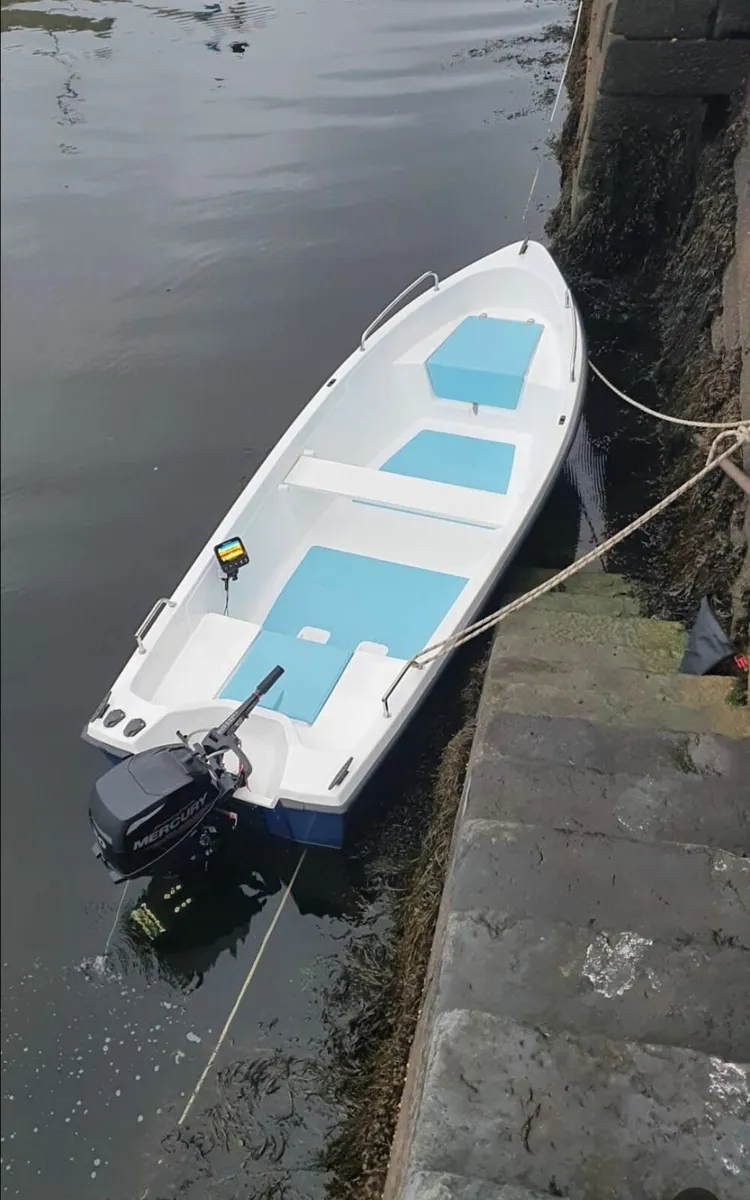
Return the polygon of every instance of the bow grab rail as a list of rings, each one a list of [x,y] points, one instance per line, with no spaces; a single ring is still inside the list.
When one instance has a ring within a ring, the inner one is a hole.
[[[570,367],[570,381],[574,382],[576,378],[576,361],[578,353],[578,321],[576,307],[569,289],[567,289],[565,295],[565,307],[570,310],[573,324],[573,346]]]
[[[364,351],[366,347],[366,341],[379,326],[387,316],[391,314],[406,297],[412,291],[423,283],[430,279],[434,280],[433,291],[438,291],[440,283],[438,273],[428,270],[410,284],[397,296],[391,301],[363,332],[360,342],[360,350]]]
[[[135,633],[135,638],[139,653],[145,654],[147,649],[143,640],[165,607],[176,608],[176,601],[169,598],[161,598],[155,602],[152,608]]]
[[[388,718],[391,716],[389,701],[396,689],[411,668],[421,669],[422,665],[416,657],[409,660],[401,669],[399,673],[382,697],[381,700],[383,707],[383,715]]]

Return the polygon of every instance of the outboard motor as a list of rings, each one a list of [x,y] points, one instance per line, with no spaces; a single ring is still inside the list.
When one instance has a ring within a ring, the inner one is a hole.
[[[258,685],[254,692],[219,726],[209,731],[202,741],[192,746],[178,730],[179,742],[132,755],[116,765],[95,783],[88,813],[96,839],[94,850],[116,882],[141,877],[171,874],[183,863],[209,854],[212,841],[219,833],[218,825],[223,822],[230,826],[231,817],[224,805],[247,780],[252,769],[235,733],[247,716],[283,674],[283,668],[277,665]],[[224,755],[231,750],[241,764],[237,774],[224,768]]]

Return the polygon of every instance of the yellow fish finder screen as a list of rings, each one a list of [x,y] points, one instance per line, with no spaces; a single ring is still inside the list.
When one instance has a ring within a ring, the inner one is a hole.
[[[232,537],[214,546],[214,552],[221,568],[225,575],[231,577],[235,576],[240,567],[248,564],[249,558],[245,547],[240,537]]]

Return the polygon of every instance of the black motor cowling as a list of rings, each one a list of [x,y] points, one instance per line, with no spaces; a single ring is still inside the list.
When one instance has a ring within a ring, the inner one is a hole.
[[[192,746],[178,730],[179,742],[139,753],[121,761],[96,782],[88,811],[97,843],[94,849],[117,882],[146,875],[167,874],[177,865],[176,860],[195,856],[203,843],[210,842],[211,831],[206,821],[211,814],[220,815],[222,802],[249,779],[252,768],[237,737],[237,730],[260,700],[284,674],[284,668],[278,665],[259,683],[253,693],[216,728],[209,729],[201,742]],[[240,764],[238,774],[225,770],[223,763],[226,752],[234,754]],[[230,813],[222,816],[233,827]]]
[[[178,847],[187,850],[186,844],[197,834],[222,795],[222,790],[205,760],[183,745],[178,744],[158,748],[128,757],[105,774],[95,783],[89,811],[90,819],[97,841],[97,849],[114,878],[128,878],[148,874],[157,860],[168,870],[167,857]]]

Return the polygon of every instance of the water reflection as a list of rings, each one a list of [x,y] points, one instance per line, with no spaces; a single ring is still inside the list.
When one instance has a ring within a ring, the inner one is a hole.
[[[575,490],[579,503],[579,525],[575,558],[580,557],[600,544],[606,538],[607,528],[605,482],[606,453],[601,447],[599,441],[593,439],[585,413],[580,422],[564,467],[564,474]]]
[[[232,0],[231,3],[206,3],[195,9],[148,4],[147,2],[133,6],[146,9],[152,14],[186,25],[197,23],[207,26],[213,35],[206,45],[212,49],[221,49],[223,42],[233,49],[243,43],[237,41],[237,34],[263,29],[276,13],[272,5],[251,3],[246,0]],[[52,34],[72,32],[88,32],[98,36],[108,36],[114,27],[116,16],[96,17],[89,13],[91,5],[123,3],[123,0],[82,0],[66,12],[49,12],[33,0],[1,0],[1,32],[20,30],[37,30]]]
[[[222,844],[208,865],[171,878],[151,881],[130,910],[124,925],[119,950],[146,977],[158,976],[184,993],[200,988],[206,976],[224,954],[236,958],[256,919],[264,911],[270,898],[281,894],[293,879],[290,897],[300,916],[354,921],[361,913],[365,895],[365,873],[361,861],[338,852],[309,847],[300,871],[295,875],[302,848],[259,836],[253,839],[239,835]]]
[[[97,36],[108,36],[116,20],[112,17],[97,19],[71,12],[48,12],[36,5],[32,6],[16,7],[15,0],[2,0],[2,9],[0,13],[0,29],[3,33],[15,30],[37,30],[52,34],[68,32],[89,32]]]
[[[204,43],[207,48],[218,53],[226,49],[241,55],[250,46],[250,42],[237,35],[249,36],[251,32],[263,30],[275,13],[274,7],[267,5],[249,3],[245,0],[234,0],[230,3],[206,3],[196,10],[143,5],[160,16],[170,18],[184,25],[197,23],[205,27],[210,36]]]

